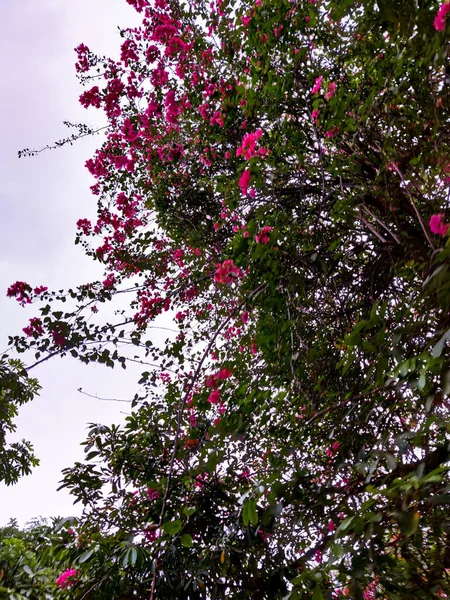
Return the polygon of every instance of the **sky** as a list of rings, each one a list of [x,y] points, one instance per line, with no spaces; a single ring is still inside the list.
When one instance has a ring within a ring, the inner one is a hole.
[[[0,142],[2,181],[0,188],[0,352],[7,348],[7,335],[20,333],[30,317],[38,315],[37,307],[22,308],[14,300],[6,298],[6,287],[18,280],[55,289],[86,283],[101,277],[101,270],[74,244],[76,221],[80,218],[94,218],[97,202],[88,187],[94,182],[83,165],[101,143],[101,137],[88,138],[58,150],[44,152],[33,158],[17,158],[17,151],[24,148],[39,148],[69,135],[62,120],[100,126],[105,124],[100,112],[84,110],[77,100],[83,89],[75,78],[75,47],[82,42],[95,52],[117,58],[121,41],[117,27],[137,25],[138,14],[123,0],[15,0],[0,2],[0,20],[4,24],[0,41],[0,104],[3,118]],[[18,437],[32,441],[41,463],[31,476],[22,478],[17,485],[9,487],[0,484],[0,526],[15,517],[21,525],[35,517],[69,516],[79,514],[81,509],[65,491],[56,492],[62,469],[83,458],[81,443],[85,438],[87,422],[109,423],[122,421],[129,410],[127,404],[93,399],[78,393],[77,388],[104,398],[131,399],[136,391],[136,371],[113,370],[94,365],[85,366],[70,359],[55,358],[41,365],[29,374],[41,381],[42,389],[39,397],[22,408],[18,420]]]

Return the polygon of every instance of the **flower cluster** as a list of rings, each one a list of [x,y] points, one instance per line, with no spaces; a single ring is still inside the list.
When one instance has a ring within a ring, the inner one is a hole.
[[[43,334],[43,330],[42,323],[41,319],[40,319],[36,317],[29,319],[30,325],[24,328],[23,327],[23,331],[27,336],[32,337],[36,336],[36,337]]]
[[[261,243],[265,245],[269,242],[269,234],[270,232],[273,228],[270,226],[264,226],[260,231],[255,237],[256,244],[257,243]]]
[[[267,154],[267,149],[263,147],[256,151],[256,144],[257,140],[261,137],[263,133],[261,129],[257,129],[254,133],[249,133],[244,136],[241,146],[236,150],[236,156],[243,156],[247,161],[256,156],[263,156]]]
[[[17,281],[8,288],[7,293],[7,297],[15,297],[17,301],[21,306],[25,306],[25,304],[29,304],[33,301],[31,296],[33,292],[37,296],[45,292],[48,288],[44,286],[38,286],[33,290],[30,285],[25,282]]]
[[[71,586],[75,583],[74,578],[78,575],[78,571],[75,569],[69,569],[64,572],[57,578],[55,582],[57,586],[63,588],[67,588]]]
[[[441,5],[437,14],[434,21],[434,26],[437,31],[444,31],[445,27],[445,20],[446,16],[450,11],[450,2],[445,2],[445,3]]]
[[[227,284],[232,283],[234,279],[242,276],[242,272],[234,263],[232,259],[227,259],[222,264],[218,263],[216,265],[216,271],[214,277],[214,281],[217,283]]]
[[[430,229],[433,234],[441,236],[445,236],[450,226],[449,224],[444,224],[442,220],[445,216],[442,214],[434,214],[430,219],[429,225]]]

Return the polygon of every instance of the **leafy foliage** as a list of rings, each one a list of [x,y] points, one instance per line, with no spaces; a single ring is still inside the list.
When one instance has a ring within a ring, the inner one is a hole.
[[[123,426],[92,425],[85,447],[85,461],[65,470],[62,483],[84,507],[83,517],[76,523],[77,542],[68,545],[67,565],[80,571],[70,590],[73,598],[338,598],[445,598],[450,587],[449,442],[449,244],[445,217],[450,183],[447,13],[432,0],[395,2],[318,0],[204,1],[127,0],[143,17],[141,28],[122,31],[121,60],[99,59],[84,45],[77,47],[77,70],[83,84],[95,84],[80,96],[81,104],[104,110],[109,122],[105,143],[86,164],[96,181],[91,190],[98,199],[98,223],[80,219],[77,242],[105,266],[105,279],[64,293],[19,286],[10,291],[21,303],[40,297],[40,313],[11,344],[17,352],[35,351],[36,364],[56,354],[125,367],[130,360],[146,364],[130,415]],[[168,311],[178,328],[162,345],[152,334]],[[103,303],[129,297],[112,324],[102,319]]]

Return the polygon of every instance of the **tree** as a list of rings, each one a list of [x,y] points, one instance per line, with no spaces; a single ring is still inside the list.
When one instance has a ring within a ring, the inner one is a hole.
[[[64,597],[64,589],[70,586],[68,581],[61,589],[59,595],[57,582],[61,567],[64,563],[64,556],[67,552],[66,545],[75,538],[67,520],[55,520],[50,524],[40,518],[27,524],[24,529],[20,529],[15,521],[11,520],[8,525],[0,529],[0,597],[17,600],[45,600],[56,597]]]
[[[26,372],[53,355],[71,355],[86,363],[97,361],[111,367],[137,360],[147,365],[124,427],[93,425],[85,445],[87,459],[64,472],[63,484],[85,508],[67,555],[67,568],[79,570],[69,593],[79,598],[366,598],[443,598],[450,588],[449,439],[449,248],[447,217],[449,176],[448,5],[432,1],[244,0],[195,1],[127,0],[142,16],[142,28],[122,31],[121,60],[96,57],[83,43],[78,48],[76,69],[86,89],[79,99],[84,106],[103,109],[109,121],[105,143],[86,164],[95,179],[92,190],[98,201],[98,222],[79,219],[77,242],[105,266],[105,279],[61,294],[17,282],[7,292],[22,303],[41,300],[40,315],[10,341],[15,351],[36,353]],[[178,328],[161,347],[151,335],[165,313],[173,314]],[[115,323],[101,320],[103,304],[122,298]]]

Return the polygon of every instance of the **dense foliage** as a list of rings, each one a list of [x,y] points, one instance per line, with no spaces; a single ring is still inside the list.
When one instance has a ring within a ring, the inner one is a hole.
[[[44,520],[37,520],[27,524],[24,529],[20,529],[15,521],[11,520],[5,527],[0,528],[0,598],[4,599],[19,600],[30,597],[34,600],[52,600],[58,592],[57,580],[64,565],[67,553],[66,545],[74,534],[67,521],[54,522],[50,525]]]
[[[95,180],[92,190],[98,201],[98,222],[80,219],[77,240],[91,257],[105,264],[105,279],[61,294],[18,281],[7,292],[21,303],[40,301],[39,313],[11,343],[16,352],[35,352],[36,364],[56,354],[125,367],[130,360],[145,364],[132,412],[123,426],[91,425],[84,462],[64,471],[63,484],[85,508],[66,547],[66,573],[59,581],[60,595],[91,599],[298,598],[447,598],[450,587],[449,393],[450,389],[450,252],[445,213],[449,206],[450,170],[448,32],[446,20],[450,5],[428,0],[212,0],[126,0],[142,15],[142,27],[122,31],[121,60],[98,57],[83,44],[78,47],[76,69],[85,88],[80,103],[104,111],[109,122],[105,142],[86,165]],[[162,344],[156,334],[168,313],[177,328]],[[101,318],[109,301],[117,308],[116,320]]]

